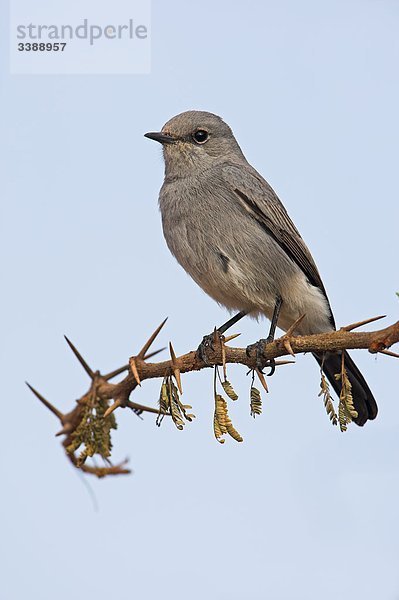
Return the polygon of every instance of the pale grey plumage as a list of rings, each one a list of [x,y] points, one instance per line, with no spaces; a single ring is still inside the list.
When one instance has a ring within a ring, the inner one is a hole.
[[[282,303],[278,326],[285,331],[301,315],[306,314],[298,332],[303,334],[327,331],[335,328],[333,316],[323,284],[311,254],[274,191],[262,177],[246,160],[228,125],[219,117],[211,113],[200,111],[188,111],[173,118],[165,124],[160,134],[146,134],[162,142],[165,161],[165,178],[159,197],[164,235],[169,248],[178,261],[205,292],[230,310],[244,311],[255,316],[263,313],[271,320],[277,297],[281,297]],[[375,400],[360,374],[356,369],[359,391]],[[367,406],[358,420],[359,424],[376,415],[376,408]],[[209,135],[205,141],[197,142],[194,135],[199,131],[205,132]]]
[[[332,329],[331,316],[318,271],[311,255],[283,206],[270,186],[246,160],[229,127],[218,117],[209,113],[191,111],[173,118],[161,131],[181,140],[173,144],[164,144],[166,172],[159,199],[165,238],[171,251],[182,266],[204,290],[218,302],[231,310],[244,310],[254,315],[262,313],[271,318],[278,293],[284,300],[278,325],[286,330],[301,314],[307,314],[300,331],[305,333]],[[262,214],[265,222],[270,222],[282,240],[288,240],[302,258],[303,265],[312,275],[314,281],[319,283],[319,287],[310,284],[304,272],[271,235],[266,235],[253,208],[243,200],[243,194],[252,201]],[[195,145],[190,137],[194,128],[200,127],[211,132],[207,145]]]

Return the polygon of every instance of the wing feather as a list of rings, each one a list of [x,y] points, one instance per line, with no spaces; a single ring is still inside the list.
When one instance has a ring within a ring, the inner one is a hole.
[[[250,216],[269,234],[306,276],[309,282],[321,290],[328,301],[325,288],[316,265],[310,252],[281,202],[272,188],[252,166],[245,164],[245,179],[242,175],[242,168],[236,165],[229,165],[223,168],[223,176],[226,184],[231,187],[237,198]]]

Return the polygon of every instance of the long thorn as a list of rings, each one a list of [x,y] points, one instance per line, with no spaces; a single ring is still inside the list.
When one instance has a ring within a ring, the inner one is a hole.
[[[167,317],[158,327],[153,333],[144,345],[143,347],[138,354],[138,357],[143,360],[149,348],[165,324],[167,320]]]
[[[121,402],[119,399],[115,401],[114,404],[109,407],[108,408],[105,412],[104,414],[104,418],[108,417],[111,413],[115,411],[120,405],[121,407]]]
[[[56,415],[61,422],[63,422],[62,421],[64,417],[63,413],[60,411],[48,401],[36,390],[27,382],[25,382],[28,387],[39,400],[55,415]]]
[[[139,376],[135,359],[135,357],[132,357],[130,360],[130,367],[135,380],[138,385],[141,386],[141,381]]]
[[[164,347],[162,348],[145,355],[143,359],[143,360],[147,360],[158,354],[166,349],[166,347]]]
[[[159,408],[155,408],[139,404],[136,403],[129,400],[125,403],[128,408],[139,410],[144,412],[148,412],[156,414],[160,413]],[[161,411],[161,414],[163,414],[167,416],[169,413],[162,413]]]
[[[241,335],[241,333],[235,333],[237,334],[233,334],[226,337],[225,338],[224,342],[227,343],[230,341],[231,341]]]
[[[285,335],[286,336],[288,337],[293,335],[294,331],[297,329],[298,325],[302,322],[306,315],[307,314],[303,314],[292,324],[286,332]]]
[[[170,352],[172,365],[175,366],[176,362],[176,356],[171,342],[169,342],[169,350]]]
[[[171,342],[169,342],[169,348],[171,357],[172,367],[173,373],[176,380],[177,386],[181,395],[183,393],[181,381],[181,376],[180,371],[174,350]]]
[[[214,329],[213,334],[213,345],[214,343],[215,347],[219,340],[220,339],[218,330],[217,329],[215,325]]]
[[[389,356],[396,358],[399,358],[399,354],[398,354],[386,349],[382,350],[381,350],[378,352],[386,355]]]
[[[255,370],[259,379],[261,383],[261,384],[267,393],[269,392],[267,384],[265,378],[263,374],[259,368],[256,368]]]
[[[275,363],[276,366],[280,366],[288,364],[295,364],[296,361],[288,360],[276,360]]]
[[[341,330],[346,331],[350,331],[357,328],[375,321],[382,319],[386,317],[386,315],[382,315],[375,317],[371,318],[361,321],[342,327],[341,326]]]
[[[129,365],[127,364],[103,376],[107,381],[115,377],[125,371],[129,369]]]
[[[181,395],[183,394],[181,379],[180,369],[179,368],[175,368],[173,371],[177,386]]]
[[[82,366],[91,379],[95,378],[94,377],[94,373],[83,358],[76,348],[68,338],[64,334],[64,337],[69,346]]]
[[[67,423],[60,431],[55,434],[56,438],[57,437],[61,435],[65,435],[69,434],[72,430],[72,425],[69,423]]]

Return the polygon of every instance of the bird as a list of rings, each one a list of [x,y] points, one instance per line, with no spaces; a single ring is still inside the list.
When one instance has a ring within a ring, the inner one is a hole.
[[[264,345],[274,339],[276,326],[286,332],[299,317],[304,316],[296,331],[298,335],[316,334],[336,330],[334,318],[324,285],[313,257],[278,196],[269,184],[246,159],[229,125],[220,117],[210,112],[191,110],[180,113],[169,120],[159,132],[147,132],[144,136],[162,144],[165,167],[165,174],[159,197],[163,231],[168,248],[183,268],[208,295],[231,312],[239,312],[217,330],[220,335],[240,319],[247,315],[254,317],[265,316],[271,321],[269,336],[246,349],[250,354],[255,348],[257,365],[261,362]],[[352,389],[353,403],[357,416],[352,419],[359,427],[376,417],[378,410],[373,394],[360,371],[348,353],[344,350],[344,364]],[[313,354],[338,397],[343,383],[335,375],[341,371],[342,351]],[[204,357],[204,343],[199,349]]]

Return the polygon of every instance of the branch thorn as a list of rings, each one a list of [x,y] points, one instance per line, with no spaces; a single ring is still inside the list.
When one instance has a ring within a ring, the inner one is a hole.
[[[169,348],[171,357],[172,367],[173,373],[176,380],[177,386],[181,395],[183,393],[181,381],[181,377],[180,370],[178,366],[178,362],[171,342],[169,342]]]
[[[126,403],[126,407],[130,408],[130,409],[139,411],[143,412],[147,412],[157,414],[160,412],[158,408],[151,407],[133,402],[127,399]],[[166,415],[170,413],[168,413],[161,413]]]
[[[141,381],[138,372],[135,357],[131,357],[130,360],[130,367],[135,380],[137,384],[137,385],[141,386]]]
[[[295,357],[295,354],[292,348],[290,341],[288,337],[284,336],[282,342],[285,349],[291,356]]]
[[[375,321],[382,319],[386,317],[386,315],[381,315],[379,316],[378,316],[361,321],[345,326],[341,327],[341,330],[346,331],[350,331],[357,328]]]
[[[166,349],[166,347],[164,347],[157,350],[145,355],[143,359],[143,360],[147,360],[158,354]]]
[[[285,333],[285,336],[289,337],[292,336],[295,331],[300,323],[302,322],[306,315],[307,314],[303,314],[295,321],[294,322]],[[289,350],[286,347],[287,351]]]
[[[142,349],[140,351],[137,356],[142,360],[144,360],[144,358],[148,350],[159,333],[165,324],[167,320],[167,318],[165,318],[163,322],[160,324],[147,341],[144,345]]]
[[[95,378],[94,377],[94,373],[90,367],[88,365],[79,352],[76,348],[68,338],[68,337],[64,335],[64,337],[69,346],[76,357],[84,369],[91,379]]]
[[[72,423],[67,423],[60,431],[55,434],[56,438],[57,437],[61,435],[65,435],[69,434],[72,430],[73,428],[71,424]]]
[[[399,354],[398,354],[386,349],[383,349],[378,352],[386,355],[389,356],[396,358],[399,358]]]
[[[220,339],[219,333],[216,327],[216,325],[213,332],[213,342],[215,346],[217,345]]]
[[[226,337],[225,336],[224,342],[227,343],[230,341],[231,341],[241,335],[241,333],[237,333],[230,335]]]
[[[261,384],[267,393],[269,392],[268,388],[264,375],[260,369],[258,368],[255,369],[255,370],[259,379]]]
[[[53,405],[47,400],[35,389],[27,382],[25,382],[28,387],[37,398],[38,398],[62,423],[64,418],[64,414],[60,411]]]
[[[129,369],[129,365],[127,364],[103,376],[106,381],[107,379],[107,381],[115,377],[125,371]]]
[[[104,418],[106,418],[119,407],[121,406],[121,401],[122,400],[118,399],[114,402],[114,404],[109,407],[108,408],[105,412],[104,414]]]

